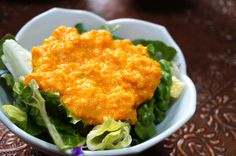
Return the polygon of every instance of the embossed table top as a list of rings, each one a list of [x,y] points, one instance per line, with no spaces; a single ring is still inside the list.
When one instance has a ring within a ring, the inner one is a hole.
[[[124,17],[138,18],[166,26],[171,34],[183,51],[186,59],[188,70],[188,74],[195,83],[197,90],[197,110],[192,119],[176,132],[160,143],[142,153],[136,155],[172,155],[185,156],[189,155],[204,156],[236,156],[236,54],[236,0],[217,0],[213,1],[207,0],[180,0],[176,2],[169,0],[158,2],[154,0],[59,0],[55,1],[45,0],[23,0],[19,1],[15,0],[0,0],[0,37],[9,32],[14,34],[29,20],[36,15],[52,7],[59,7],[83,9],[97,13],[106,19],[112,19]],[[2,124],[0,124],[0,155],[41,155],[43,154],[27,144],[12,133]]]

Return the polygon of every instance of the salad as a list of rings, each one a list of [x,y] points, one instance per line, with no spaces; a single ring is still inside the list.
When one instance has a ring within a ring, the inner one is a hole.
[[[173,61],[177,51],[173,48],[160,41],[137,39],[132,41],[127,39],[123,39],[118,36],[111,34],[118,29],[118,25],[112,27],[105,25],[97,30],[85,30],[82,23],[78,23],[74,28],[70,27],[61,26],[54,30],[51,36],[44,40],[43,44],[32,48],[32,53],[25,49],[15,41],[14,36],[8,34],[0,40],[0,75],[5,81],[15,99],[12,104],[6,104],[2,106],[3,111],[10,120],[23,130],[32,135],[44,140],[56,144],[61,150],[73,149],[85,147],[91,150],[100,150],[119,149],[135,145],[143,142],[158,134],[156,130],[156,125],[164,119],[166,113],[174,101],[179,98],[184,88],[184,83],[179,78],[179,73],[177,65]]]

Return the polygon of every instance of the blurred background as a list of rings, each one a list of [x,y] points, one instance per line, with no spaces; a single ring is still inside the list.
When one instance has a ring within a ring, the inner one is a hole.
[[[222,156],[232,156],[236,155],[235,143],[236,139],[236,41],[236,0],[19,0],[0,0],[0,37],[7,33],[16,34],[25,23],[35,16],[53,7],[69,8],[87,10],[95,13],[108,20],[119,18],[135,18],[145,20],[165,26],[184,53],[187,64],[188,75],[193,79],[197,89],[197,110],[192,119],[173,135],[160,143],[144,152],[136,155],[149,155],[154,154],[166,156],[183,155],[183,156],[192,155],[213,156],[217,155]],[[0,123],[0,155],[43,155],[41,153],[19,139]]]

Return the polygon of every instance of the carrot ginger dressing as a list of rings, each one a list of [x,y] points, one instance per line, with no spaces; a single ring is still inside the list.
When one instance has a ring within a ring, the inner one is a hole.
[[[147,52],[147,48],[141,45],[134,46],[131,41],[126,39],[122,40],[112,40],[112,34],[104,30],[93,30],[80,34],[75,28],[59,26],[52,34],[49,38],[44,40],[43,44],[32,48],[32,58],[33,72],[25,77],[25,84],[28,84],[30,80],[35,79],[42,91],[52,91],[59,92],[61,96],[66,108],[69,109],[74,116],[81,119],[88,124],[95,125],[103,123],[104,116],[116,120],[127,121],[134,125],[137,121],[136,109],[143,102],[151,99],[160,81],[162,74],[159,63],[151,59]]]

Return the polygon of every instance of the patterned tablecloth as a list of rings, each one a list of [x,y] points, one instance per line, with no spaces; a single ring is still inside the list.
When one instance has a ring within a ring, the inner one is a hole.
[[[107,19],[112,19],[126,17],[137,18],[165,25],[183,51],[186,59],[188,70],[188,74],[195,83],[197,90],[197,109],[195,114],[192,119],[176,132],[160,143],[142,153],[136,155],[176,155],[185,156],[189,155],[204,156],[236,156],[236,0],[180,0],[175,2],[170,0],[158,2],[154,0],[62,0],[53,1],[47,0],[23,0],[19,1],[15,0],[0,0],[0,37],[9,32],[14,34],[29,20],[36,15],[48,9],[56,6],[59,7],[83,9],[94,12]],[[0,124],[0,155],[41,155],[43,154],[24,142],[12,133],[2,124]]]

